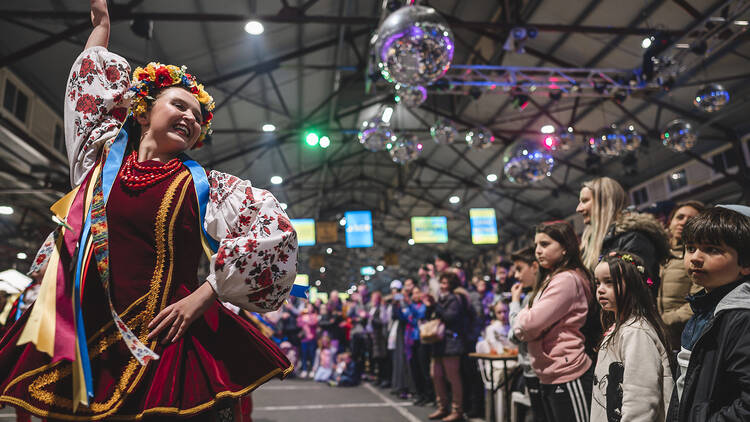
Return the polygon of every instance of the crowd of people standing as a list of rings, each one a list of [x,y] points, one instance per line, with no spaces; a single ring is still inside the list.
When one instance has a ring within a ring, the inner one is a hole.
[[[531,405],[525,418],[536,421],[603,421],[712,420],[710,415],[735,415],[726,420],[748,420],[747,379],[739,370],[748,352],[745,331],[740,332],[748,316],[747,305],[737,301],[749,294],[750,208],[738,206],[708,208],[696,200],[677,204],[662,224],[655,216],[626,209],[627,197],[621,186],[610,178],[599,178],[583,185],[577,210],[586,226],[580,240],[570,224],[561,220],[536,226],[533,243],[500,260],[489,274],[470,273],[445,251],[420,267],[417,277],[391,281],[387,292],[373,291],[362,285],[344,302],[334,290],[327,303],[287,303],[275,318],[277,340],[300,352],[297,376],[344,386],[366,381],[390,390],[396,396],[436,408],[429,418],[455,422],[467,416],[482,417],[484,410],[483,384],[477,361],[469,358],[471,352],[518,355],[511,376],[504,386],[527,394]],[[727,385],[710,385],[716,374],[726,375]],[[438,320],[443,331],[435,342],[435,327],[425,325]],[[708,334],[717,344],[699,340]],[[729,362],[727,356],[744,358]]]

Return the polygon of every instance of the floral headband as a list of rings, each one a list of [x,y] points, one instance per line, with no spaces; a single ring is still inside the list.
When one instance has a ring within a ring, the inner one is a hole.
[[[632,255],[627,253],[621,255],[614,251],[607,254],[608,257],[612,257],[617,258],[623,261],[634,265],[641,275],[646,276],[646,280],[646,282],[649,286],[653,286],[654,282],[650,277],[647,277],[645,273],[645,267],[637,263]],[[600,257],[600,262],[603,257],[604,256]]]
[[[163,65],[157,62],[150,62],[145,68],[137,67],[133,73],[132,85],[125,97],[131,100],[131,113],[136,114],[146,113],[148,107],[155,99],[152,94],[157,90],[173,86],[181,86],[189,90],[201,105],[203,121],[201,125],[201,133],[193,149],[201,147],[205,139],[212,134],[211,125],[215,104],[214,100],[205,90],[202,84],[197,83],[195,77],[187,72],[186,66],[179,67],[172,65]]]

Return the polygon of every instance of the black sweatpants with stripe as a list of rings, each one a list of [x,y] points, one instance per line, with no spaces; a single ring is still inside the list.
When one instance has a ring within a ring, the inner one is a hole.
[[[551,422],[589,422],[589,417],[592,392],[593,376],[594,365],[576,380],[561,384],[540,384],[541,395],[546,415]]]

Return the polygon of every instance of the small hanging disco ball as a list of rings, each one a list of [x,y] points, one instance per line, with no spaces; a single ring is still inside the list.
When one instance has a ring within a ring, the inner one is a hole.
[[[400,135],[396,141],[392,145],[389,151],[392,159],[395,163],[404,164],[417,158],[420,154],[422,152],[423,146],[418,140],[416,135],[407,134],[405,135]]]
[[[699,89],[695,95],[693,103],[696,107],[705,112],[711,113],[720,110],[729,102],[730,98],[729,92],[720,84],[713,83],[705,85]]]
[[[459,134],[454,122],[451,120],[443,118],[436,121],[430,128],[430,133],[434,141],[439,144],[452,144],[459,138]]]
[[[395,84],[394,97],[396,103],[403,104],[409,107],[417,107],[427,100],[427,90],[422,86],[409,86],[401,84]]]
[[[378,66],[384,78],[406,85],[417,86],[429,85],[442,77],[450,67],[454,52],[454,44],[452,31],[443,17],[432,8],[424,6],[407,6],[399,9],[388,16],[378,29],[375,42],[375,53],[379,61]]]
[[[529,140],[520,140],[508,148],[503,158],[504,166],[503,171],[508,180],[517,184],[524,185],[538,181],[550,176],[555,163],[554,159],[550,153],[536,142]]]
[[[474,148],[481,149],[487,148],[493,145],[495,141],[495,137],[491,131],[484,127],[477,127],[468,131],[465,136],[465,140],[469,146]]]
[[[642,142],[642,136],[638,133],[633,125],[629,125],[623,134],[624,136],[624,149],[628,151],[636,151],[640,146]]]
[[[391,141],[392,134],[389,126],[383,122],[381,118],[376,116],[361,123],[359,132],[358,133],[358,140],[367,150],[375,152],[384,150]]]
[[[620,155],[624,149],[625,141],[625,136],[616,129],[616,127],[608,127],[601,130],[595,135],[589,138],[589,146],[592,151],[602,157],[614,157]]]
[[[665,129],[660,135],[663,145],[677,152],[683,152],[693,148],[697,142],[697,135],[694,131],[691,124],[681,119],[675,119],[669,123]]]

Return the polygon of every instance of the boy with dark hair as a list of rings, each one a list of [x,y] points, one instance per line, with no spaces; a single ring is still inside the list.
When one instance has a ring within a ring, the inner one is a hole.
[[[682,345],[678,358],[681,373],[670,404],[668,421],[750,421],[750,208],[742,206],[717,206],[701,213],[686,224],[683,233],[683,242],[685,246],[684,262],[691,280],[702,287],[702,291],[689,298],[694,315],[687,323],[681,338]]]

